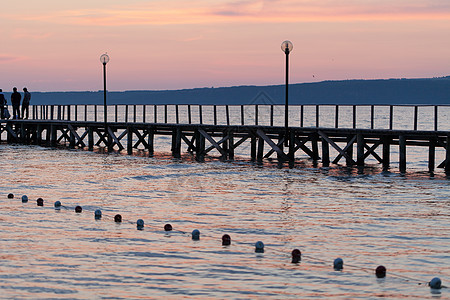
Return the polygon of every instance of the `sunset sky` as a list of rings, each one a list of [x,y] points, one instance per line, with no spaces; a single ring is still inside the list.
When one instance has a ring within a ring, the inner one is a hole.
[[[285,40],[290,40],[294,46],[290,59],[290,82],[295,83],[331,80],[389,78],[418,78],[450,75],[450,0],[272,0],[268,1],[246,0],[81,0],[74,1],[46,0],[35,1],[16,0],[3,2],[0,14],[0,30],[2,41],[0,49],[0,88],[8,92],[15,86],[27,86],[30,91],[94,91],[103,89],[100,55],[107,52],[110,57],[108,65],[108,89],[116,91],[131,90],[154,90],[245,85],[270,85],[284,83],[284,55],[279,46]]]

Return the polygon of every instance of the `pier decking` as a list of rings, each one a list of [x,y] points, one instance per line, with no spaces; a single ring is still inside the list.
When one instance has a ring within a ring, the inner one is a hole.
[[[197,161],[204,161],[206,157],[212,155],[228,162],[235,159],[236,150],[245,143],[250,145],[246,158],[261,165],[265,159],[276,157],[280,165],[294,166],[298,160],[299,155],[305,155],[316,165],[327,166],[344,163],[348,166],[364,167],[368,158],[374,159],[387,171],[390,167],[393,147],[398,147],[399,172],[405,173],[407,168],[407,146],[426,147],[427,151],[428,171],[434,172],[436,168],[443,168],[446,174],[450,174],[450,131],[428,130],[417,130],[417,109],[415,109],[416,117],[413,130],[380,129],[370,128],[337,128],[337,120],[335,128],[290,126],[287,137],[284,126],[246,125],[188,124],[167,123],[167,108],[164,123],[154,122],[136,122],[136,116],[132,122],[117,122],[117,108],[114,122],[85,121],[73,120],[60,118],[56,120],[52,117],[47,120],[41,110],[41,116],[45,119],[38,119],[37,109],[33,109],[33,120],[3,120],[0,126],[0,138],[4,139],[4,132],[8,143],[32,144],[54,147],[62,145],[71,148],[80,148],[93,151],[95,147],[101,147],[110,151],[125,151],[130,154],[136,149],[142,149],[152,156],[159,149],[155,137],[160,136],[167,136],[171,138],[171,155],[177,159],[185,152],[192,154]],[[436,151],[440,147],[446,152],[444,160],[436,162]],[[436,117],[433,128],[437,128]],[[256,114],[259,107],[255,106]]]

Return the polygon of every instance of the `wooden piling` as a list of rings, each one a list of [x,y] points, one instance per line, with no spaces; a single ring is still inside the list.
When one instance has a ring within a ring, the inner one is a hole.
[[[323,138],[321,138],[322,154],[322,166],[325,167],[329,167],[330,165],[330,158],[329,147],[329,143]]]
[[[357,166],[361,167],[364,166],[364,157],[365,143],[364,138],[362,134],[358,133],[357,136]]]
[[[127,152],[130,156],[133,152],[133,135],[132,128],[131,126],[127,126]]]
[[[382,167],[383,171],[385,171],[389,170],[390,166],[390,152],[391,138],[387,136],[383,136],[385,137],[382,137],[383,145],[382,163]]]
[[[276,153],[281,168],[287,161],[290,168],[294,166],[297,151],[305,153],[312,159],[314,167],[321,158],[321,166],[328,167],[331,163],[340,164],[344,158],[348,166],[356,165],[360,167],[365,165],[365,159],[370,156],[376,159],[382,166],[383,170],[388,170],[390,166],[390,147],[399,145],[399,171],[405,174],[407,161],[406,147],[426,147],[429,171],[434,172],[436,168],[443,168],[448,174],[450,170],[449,131],[422,131],[415,128],[408,130],[295,127],[289,127],[286,144],[284,126],[263,126],[254,124],[240,125],[209,125],[193,124],[124,122],[121,117],[122,122],[110,122],[105,133],[104,122],[59,120],[16,120],[0,121],[9,143],[44,144],[51,146],[63,146],[71,148],[83,148],[87,146],[90,151],[94,150],[94,146],[108,147],[108,151],[116,150],[121,151],[126,149],[127,153],[133,154],[133,148],[147,150],[151,157],[156,150],[155,137],[162,135],[172,137],[172,155],[177,158],[182,157],[182,146],[187,146],[187,152],[194,154],[196,160],[203,161],[210,152],[220,152],[220,160],[234,160],[236,148],[250,145],[250,153],[244,154],[246,158],[263,165],[265,159]],[[446,159],[436,167],[437,148],[444,148]],[[51,106],[43,106],[40,111],[36,110],[35,115],[44,114],[46,110],[51,112]],[[334,160],[330,156],[330,146],[339,153]],[[66,119],[78,119],[67,110],[68,115],[58,117]],[[356,147],[356,161],[353,160],[353,151]],[[382,146],[382,155],[376,152]],[[208,123],[214,119],[211,115]],[[242,114],[244,106],[240,106]],[[239,107],[237,107],[239,123]],[[321,150],[319,155],[319,145]]]
[[[150,127],[148,130],[148,148],[149,156],[153,156],[154,154],[154,131],[153,127]]]
[[[429,144],[429,148],[428,165],[428,169],[430,173],[432,173],[434,172],[435,164],[435,155],[436,139],[434,138],[430,138]]]
[[[399,170],[402,174],[406,173],[406,139],[404,135],[400,135],[399,138]]]

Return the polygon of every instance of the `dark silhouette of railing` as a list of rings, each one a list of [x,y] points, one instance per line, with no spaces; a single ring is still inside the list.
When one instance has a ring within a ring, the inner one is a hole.
[[[426,130],[434,131],[443,130],[449,130],[450,105],[291,105],[290,126],[295,127],[313,127],[346,128],[394,129],[396,123],[404,126],[406,121],[412,125],[401,129],[417,130],[421,121],[428,123]],[[166,105],[108,105],[108,122],[127,122],[189,124],[231,125],[252,125],[281,126],[284,121],[283,105]],[[32,119],[39,120],[98,121],[103,114],[103,105],[33,105],[32,110]],[[383,119],[385,124],[380,127],[375,127],[376,122],[380,123],[379,118]],[[359,125],[358,117],[363,117],[364,126]],[[428,110],[424,116],[419,114],[423,110]],[[443,117],[438,116],[443,112]],[[307,122],[306,119],[314,121]]]

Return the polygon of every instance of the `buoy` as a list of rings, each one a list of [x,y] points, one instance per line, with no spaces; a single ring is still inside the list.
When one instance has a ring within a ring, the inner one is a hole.
[[[261,241],[259,241],[255,243],[255,252],[259,253],[263,253],[264,251],[264,243]]]
[[[231,244],[231,238],[228,234],[224,234],[222,237],[222,245],[226,246]]]
[[[56,209],[60,209],[61,205],[61,203],[58,199],[58,201],[55,201],[54,206]]]
[[[122,216],[120,214],[116,214],[114,217],[114,221],[119,223],[122,222]]]
[[[441,279],[437,277],[436,277],[432,279],[429,283],[430,288],[435,289],[441,289],[442,285]]]
[[[94,213],[95,219],[101,219],[102,215],[102,213],[100,209],[96,209]]]
[[[82,207],[80,206],[76,206],[75,209],[76,214],[77,213],[81,213],[82,211]]]
[[[137,222],[137,229],[142,230],[144,226],[144,221],[142,219],[138,219]]]
[[[172,229],[173,229],[171,224],[165,224],[164,226],[164,230],[167,231],[172,231]]]
[[[295,249],[291,252],[292,258],[292,263],[299,263],[301,259],[301,251],[299,249]]]
[[[192,240],[199,240],[200,238],[200,231],[196,229],[192,231]]]
[[[343,268],[343,259],[341,258],[336,258],[333,263],[333,266],[335,270],[342,270]]]
[[[14,194],[10,193],[9,193],[7,197],[10,199],[14,198]]]
[[[25,195],[23,195],[22,198],[22,202],[24,203],[28,202],[28,197]]]
[[[39,198],[35,201],[37,201],[37,206],[43,206],[44,202],[45,201],[41,198]]]
[[[376,268],[375,273],[377,278],[384,278],[386,275],[386,268],[383,266],[381,265]]]

